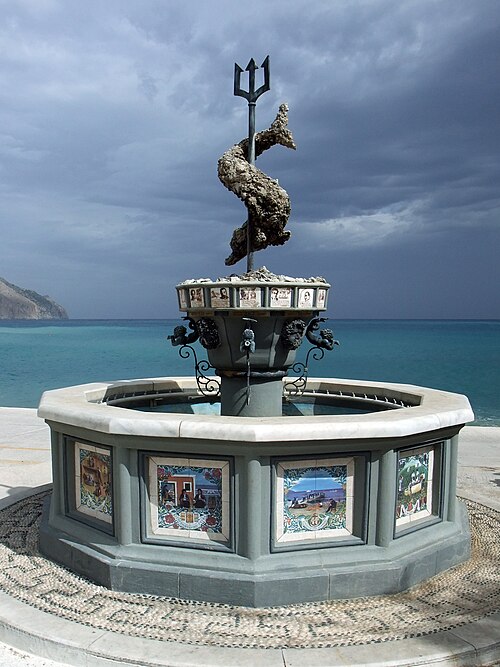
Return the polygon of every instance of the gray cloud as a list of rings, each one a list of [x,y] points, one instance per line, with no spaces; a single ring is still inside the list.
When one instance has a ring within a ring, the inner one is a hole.
[[[11,281],[52,295],[67,307],[72,317],[154,317],[177,316],[173,283],[191,276],[223,275],[231,229],[245,219],[244,207],[217,182],[216,159],[246,134],[246,104],[232,95],[232,65],[271,56],[272,90],[258,101],[257,126],[269,125],[281,100],[290,102],[290,124],[299,147],[295,154],[279,147],[259,158],[259,166],[286,187],[292,199],[291,240],[285,247],[261,252],[255,260],[277,271],[307,275],[325,274],[336,286],[333,317],[500,317],[498,295],[499,179],[498,73],[500,8],[495,0],[452,0],[320,2],[256,2],[245,5],[228,0],[212,3],[119,2],[70,4],[57,0],[5,1],[0,38],[0,199],[1,274]]]

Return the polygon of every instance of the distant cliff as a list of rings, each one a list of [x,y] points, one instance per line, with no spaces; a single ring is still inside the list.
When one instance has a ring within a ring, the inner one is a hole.
[[[43,296],[32,290],[21,288],[7,281],[0,277],[0,320],[14,320],[18,319],[33,320],[62,319],[68,319],[68,315],[63,307],[59,305],[47,296]]]

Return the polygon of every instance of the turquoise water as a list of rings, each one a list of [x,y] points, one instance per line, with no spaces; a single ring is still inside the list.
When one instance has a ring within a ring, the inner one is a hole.
[[[313,402],[309,403],[303,403],[296,401],[292,402],[283,402],[283,415],[288,416],[340,415],[355,414],[366,414],[374,411],[372,408],[354,408],[331,404],[322,404]],[[220,402],[214,402],[212,403],[208,402],[190,403],[192,402],[180,403],[169,403],[152,406],[134,407],[134,409],[144,412],[209,415],[221,415],[221,406]]]
[[[325,355],[323,361],[310,363],[310,376],[326,376],[410,383],[462,393],[469,397],[476,415],[476,423],[483,425],[500,425],[500,320],[481,321],[417,320],[330,320],[326,326],[332,328],[341,345]],[[192,361],[179,358],[178,351],[165,339],[181,320],[121,320],[117,321],[72,320],[68,321],[0,322],[0,406],[36,407],[43,390],[96,381],[110,381],[143,377],[193,374]],[[200,358],[205,358],[204,350],[196,344]],[[298,361],[305,356],[299,352]]]

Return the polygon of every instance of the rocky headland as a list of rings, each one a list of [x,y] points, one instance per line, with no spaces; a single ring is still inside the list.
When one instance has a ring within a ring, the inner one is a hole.
[[[0,320],[37,320],[60,319],[69,319],[65,309],[47,296],[43,296],[32,290],[21,288],[11,283],[0,277]]]

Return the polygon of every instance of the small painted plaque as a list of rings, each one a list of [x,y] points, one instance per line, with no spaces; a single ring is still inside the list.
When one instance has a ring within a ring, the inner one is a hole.
[[[108,523],[112,523],[113,504],[112,499],[112,463],[110,450],[92,445],[75,442],[75,509],[83,514]]]
[[[353,494],[354,462],[353,458],[327,458],[277,462],[276,470],[276,500],[275,523],[276,542],[285,543],[307,540],[323,540],[352,535],[353,515]]]
[[[174,457],[148,456],[150,514],[151,532],[154,536],[162,536],[183,541],[228,543],[230,539],[229,460],[186,459]]]
[[[292,292],[290,287],[271,287],[270,292],[270,308],[287,308],[291,307],[291,296]]]
[[[313,308],[314,293],[314,289],[306,289],[302,288],[298,290],[298,308]]]
[[[205,306],[204,295],[202,287],[190,287],[189,290],[189,294],[190,304],[191,308],[201,308]]]
[[[252,287],[248,288],[239,288],[239,299],[241,308],[259,308],[261,305],[261,287]]]
[[[435,446],[426,446],[398,452],[397,500],[396,505],[396,528],[407,527],[413,522],[435,515],[433,492],[433,480],[435,456]]]
[[[327,291],[326,289],[318,289],[317,292],[317,302],[316,307],[319,308],[325,308]]]
[[[210,293],[211,306],[214,308],[229,308],[230,302],[229,291],[227,287],[220,287],[218,288],[211,288]]]
[[[179,307],[182,309],[186,309],[188,306],[187,297],[187,293],[186,289],[179,289],[178,292],[179,303]]]

